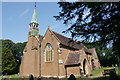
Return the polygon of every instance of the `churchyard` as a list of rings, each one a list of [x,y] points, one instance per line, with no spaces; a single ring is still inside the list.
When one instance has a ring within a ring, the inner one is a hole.
[[[116,71],[116,74],[118,78],[118,80],[120,80],[120,69],[119,71],[118,67],[102,67],[102,68],[95,70],[94,69],[92,73],[94,74],[88,76],[80,77],[82,78],[78,77],[77,76],[76,80],[110,80],[110,76],[108,75],[104,76],[103,74],[104,70],[113,69],[117,70]],[[4,80],[3,77],[7,77],[6,78],[5,80],[30,80],[29,78],[20,78],[19,74],[14,74],[12,75],[0,76],[0,79]],[[68,80],[66,78],[64,79],[52,79],[50,78],[49,80]],[[34,80],[40,80],[38,78],[34,78]],[[40,79],[43,80],[47,80],[49,79]],[[11,78],[12,79],[10,79],[10,78]]]
[[[0,68],[1,72],[0,76],[0,80],[56,80],[120,80],[120,44],[119,46],[120,40],[120,17],[119,13],[120,9],[120,3],[115,2],[105,3],[80,3],[74,2],[68,3],[70,2],[63,3],[65,2],[53,3],[47,3],[47,7],[41,6],[41,3],[37,3],[37,9],[36,8],[36,2],[35,2],[33,15],[27,16],[22,18],[18,20],[16,13],[22,13],[20,11],[24,10],[27,5],[32,12],[32,4],[25,3],[22,5],[23,3],[5,3],[1,4],[4,5],[2,10],[3,16],[3,25],[8,24],[5,26],[8,31],[4,32],[4,37],[6,33],[7,36],[3,38],[6,40],[0,39],[0,44],[2,54],[2,58],[0,58]],[[59,24],[52,21],[51,17],[55,17],[56,21],[61,21],[64,25],[60,24],[60,30],[59,28],[52,30],[52,23],[59,25]],[[40,76],[42,75],[48,77],[48,75],[52,76],[57,75],[56,79],[51,78],[36,78],[32,76],[32,75],[36,76]],[[37,14],[36,10],[41,10],[37,12],[45,18],[43,19],[38,15],[41,21],[37,21]],[[60,31],[64,33],[70,33],[71,38],[65,36],[60,34],[59,35]],[[61,75],[67,76],[68,71],[70,76],[63,79],[57,79]],[[10,15],[4,13],[10,13],[14,19],[7,22],[7,19]],[[45,29],[44,31],[46,24],[51,24],[46,31]],[[28,22],[31,16],[32,18],[30,24],[26,24],[26,20]],[[46,35],[39,34],[39,30],[44,32]],[[58,13],[51,16],[49,14],[53,14],[57,9]],[[39,6],[44,8],[44,10],[49,12],[42,11]],[[81,77],[75,77],[73,74],[75,73]],[[45,25],[41,25],[42,21],[44,21]],[[62,27],[62,26],[68,25],[68,28]],[[29,10],[25,13],[28,15],[33,12],[27,13]],[[28,32],[24,33],[25,27]],[[55,7],[59,5],[60,10]],[[12,38],[8,37],[8,32],[11,37]],[[28,38],[28,41],[25,40],[25,37]],[[74,41],[75,37],[79,39]],[[23,77],[20,76],[27,76],[29,78]],[[40,14],[39,12],[43,12],[44,14]],[[46,14],[45,13],[49,13],[46,18]],[[24,36],[24,34],[28,34],[28,36]],[[58,64],[58,66],[54,68],[55,65]],[[74,42],[74,45],[69,45]],[[14,40],[20,42],[13,42]],[[21,23],[20,26],[17,22]],[[13,33],[9,32],[10,31],[15,32]],[[22,43],[21,41],[27,41]],[[9,38],[12,39],[13,40],[9,40]],[[48,62],[53,62],[49,64]],[[55,10],[52,9],[56,8]],[[31,76],[28,75],[32,74]],[[17,34],[15,35],[12,34]]]

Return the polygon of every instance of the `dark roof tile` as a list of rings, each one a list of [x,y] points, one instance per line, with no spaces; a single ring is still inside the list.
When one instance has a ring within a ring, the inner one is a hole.
[[[65,63],[65,65],[75,65],[80,63],[80,56],[81,52],[75,52],[73,53],[69,53],[69,54]]]
[[[62,45],[68,46],[76,49],[83,49],[81,48],[87,49],[82,43],[78,43],[75,41],[60,34],[56,32],[52,31],[55,35],[60,41]]]
[[[85,44],[79,43],[78,43],[75,41],[71,39],[60,34],[51,30],[49,30],[53,32],[56,37],[60,40],[61,44],[75,49],[79,49],[78,50],[83,48],[85,52],[92,53],[92,51],[88,49],[83,45]],[[40,43],[41,43],[44,37],[41,35],[39,35],[39,39]]]

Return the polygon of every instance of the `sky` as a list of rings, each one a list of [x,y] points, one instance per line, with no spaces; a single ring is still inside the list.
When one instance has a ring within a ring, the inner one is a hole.
[[[28,40],[28,34],[29,24],[32,18],[33,13],[35,4],[34,2],[3,2],[2,5],[2,39],[9,39],[16,43],[20,42],[24,42]],[[67,26],[62,23],[62,21],[56,21],[56,19],[52,16],[55,16],[59,14],[60,10],[59,5],[58,6],[57,2],[37,2],[36,5],[37,16],[39,25],[39,34],[44,36],[45,33],[48,27],[49,24],[50,28],[50,29],[61,34],[65,36],[70,37],[70,34],[63,34],[62,31],[68,28],[67,27]]]

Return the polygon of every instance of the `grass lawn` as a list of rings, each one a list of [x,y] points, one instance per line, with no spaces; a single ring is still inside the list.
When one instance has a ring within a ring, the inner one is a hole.
[[[92,70],[93,76],[97,76],[99,74],[105,70],[103,69],[112,69],[116,67],[103,67],[101,69],[93,70],[93,72]],[[109,77],[104,78],[106,77],[100,77],[98,78],[92,78],[94,79],[88,78],[77,78],[77,80],[109,80]],[[5,80],[9,80],[9,78],[11,76],[12,79],[10,80],[24,80],[19,78],[19,74],[12,74],[14,75],[8,75],[7,77],[8,79]],[[116,71],[117,75],[119,74],[120,76],[120,71]],[[60,80],[58,79],[48,79],[51,80]],[[41,79],[44,80],[49,80],[47,79]],[[30,80],[28,79],[23,79],[26,80]],[[63,80],[67,80],[65,79],[60,79]],[[35,80],[37,80],[36,78]]]
[[[13,78],[19,78],[19,74],[15,74],[11,75],[8,75],[9,78],[11,76]]]
[[[117,73],[116,74],[120,76],[120,70],[115,72]]]
[[[99,69],[97,69],[92,71],[93,75],[94,76],[95,76],[104,71],[104,69],[112,69],[116,67],[103,67]]]
[[[93,78],[94,79],[90,78],[77,78],[77,80],[110,80],[110,77],[108,75],[107,77],[103,77]],[[10,80],[30,80],[27,78],[23,78],[25,79],[19,78],[13,78]],[[67,79],[48,79],[51,80],[69,80]],[[40,79],[43,80],[49,80],[47,79]],[[9,80],[9,78],[5,79],[8,80]],[[39,79],[35,79],[33,80],[37,80]],[[119,80],[120,80],[120,78],[118,79]],[[2,78],[2,80],[3,80],[3,79]]]
[[[19,74],[12,74],[12,75],[8,75],[5,77],[9,78],[11,76],[11,78],[19,78]]]
[[[109,77],[101,77],[97,78],[93,78],[95,79],[87,78],[77,78],[77,80],[109,80]],[[27,79],[23,78],[25,79],[17,78],[12,78],[11,80],[30,80],[26,78]],[[48,79],[51,80],[69,80],[67,79]],[[40,79],[43,80],[49,80],[47,79]],[[5,80],[9,80],[8,78]],[[35,79],[33,80],[37,80],[39,79]],[[3,79],[2,78],[2,80],[3,80]]]

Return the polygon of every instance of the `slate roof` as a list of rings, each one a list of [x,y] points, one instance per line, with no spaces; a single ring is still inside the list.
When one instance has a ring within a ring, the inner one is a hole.
[[[82,50],[83,48],[85,52],[89,53],[93,53],[93,50],[92,49],[88,49],[84,46],[85,45],[81,43],[77,43],[77,42],[73,40],[58,33],[51,30],[50,30],[60,42],[61,44],[75,49],[80,50],[76,52],[77,51],[71,52],[69,53],[66,60],[65,64],[66,66],[69,65],[67,66],[72,65],[76,65],[80,64],[80,60],[82,52],[81,48]],[[41,43],[43,39],[43,36],[39,35],[39,39]]]
[[[60,34],[56,32],[52,31],[59,40],[60,40],[61,44],[66,46],[71,47],[75,49],[79,49],[77,50],[84,48],[85,49],[86,48],[82,43],[78,43],[75,41],[71,39]]]
[[[73,53],[69,53],[69,54],[65,63],[65,65],[75,65],[80,64],[80,56],[81,52],[75,52]]]
[[[75,41],[71,39],[60,34],[51,30],[49,31],[53,32],[54,36],[55,35],[62,45],[64,45],[78,50],[84,48],[84,51],[90,53],[92,53],[92,51],[88,49],[83,45],[85,44],[79,43],[78,43]],[[40,35],[39,36],[40,43],[42,41],[43,37],[44,36]]]

